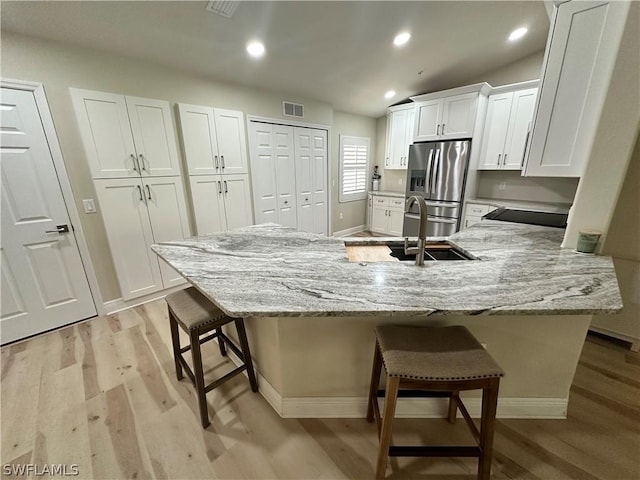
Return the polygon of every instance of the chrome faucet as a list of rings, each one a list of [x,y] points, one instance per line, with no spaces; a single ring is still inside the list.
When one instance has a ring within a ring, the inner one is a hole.
[[[406,200],[405,207],[405,212],[410,212],[411,207],[416,203],[418,204],[420,212],[420,219],[418,236],[417,247],[408,247],[408,237],[405,237],[404,244],[404,251],[406,255],[416,254],[416,265],[420,266],[424,265],[424,261],[428,215],[426,202],[422,196],[411,196]]]

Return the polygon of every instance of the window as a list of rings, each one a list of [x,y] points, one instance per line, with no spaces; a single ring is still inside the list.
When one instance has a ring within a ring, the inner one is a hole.
[[[346,202],[366,199],[368,180],[369,150],[370,139],[366,137],[360,137],[346,136],[340,135],[340,189],[339,202]]]

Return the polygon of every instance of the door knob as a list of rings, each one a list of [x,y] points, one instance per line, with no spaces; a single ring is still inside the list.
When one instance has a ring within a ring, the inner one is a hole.
[[[69,229],[68,225],[64,224],[65,225],[58,225],[56,226],[56,230],[48,230],[44,232],[46,233],[60,233],[58,234],[65,233],[69,233]]]

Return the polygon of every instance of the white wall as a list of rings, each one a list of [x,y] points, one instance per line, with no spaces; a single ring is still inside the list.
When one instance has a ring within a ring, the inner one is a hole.
[[[330,105],[307,98],[216,82],[162,66],[95,50],[30,37],[3,31],[1,65],[3,78],[7,78],[39,82],[44,85],[78,210],[82,212],[81,199],[96,197],[70,98],[69,87],[75,87],[166,100],[172,103],[181,102],[213,106],[243,111],[247,115],[255,115],[286,120],[282,113],[282,100],[305,104],[305,122],[330,126],[333,146],[330,156],[332,178],[337,186],[337,138],[340,133],[371,136],[372,146],[376,144],[375,120],[365,117],[336,113],[337,123],[334,124],[334,111]],[[120,292],[100,212],[96,214],[81,214],[82,227],[88,242],[92,262],[96,271],[100,290],[104,301],[120,298]],[[363,224],[365,202],[353,202],[358,204],[344,206],[344,221],[334,217],[333,231]]]

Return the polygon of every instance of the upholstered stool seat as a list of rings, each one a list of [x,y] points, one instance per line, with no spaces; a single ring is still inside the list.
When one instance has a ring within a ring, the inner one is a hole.
[[[504,375],[503,371],[471,333],[464,326],[436,327],[380,326],[376,328],[376,340],[367,415],[367,421],[377,421],[380,443],[376,474],[377,479],[384,479],[389,456],[475,456],[479,458],[478,479],[487,480],[490,475],[494,425],[500,377]],[[477,446],[391,446],[392,429],[397,397],[432,396],[449,398],[448,420],[454,422],[459,408],[477,442]],[[481,426],[479,431],[458,395],[460,391],[477,389],[483,390]],[[378,390],[383,366],[386,373],[386,390]],[[377,397],[385,397],[384,411],[381,417]]]
[[[243,320],[242,318],[233,318],[226,315],[193,286],[171,294],[166,297],[168,308],[177,380],[181,380],[185,371],[195,386],[198,399],[201,421],[203,429],[209,425],[208,409],[206,399],[206,393],[243,371],[247,371],[252,391],[257,392],[258,388]],[[226,346],[240,358],[242,364],[225,375],[208,385],[204,385],[204,378],[201,349],[201,345],[217,337],[221,355],[227,356]],[[235,322],[240,347],[239,349],[223,331],[221,327],[231,322]],[[184,347],[180,347],[178,325],[189,335],[190,344]],[[192,354],[193,371],[188,365],[182,354],[190,350]],[[214,331],[204,338],[199,338],[204,334]]]

